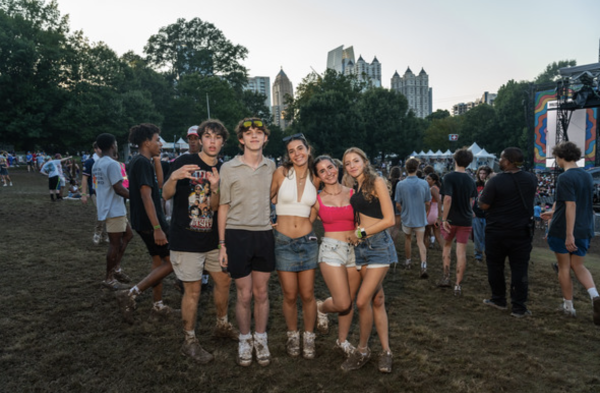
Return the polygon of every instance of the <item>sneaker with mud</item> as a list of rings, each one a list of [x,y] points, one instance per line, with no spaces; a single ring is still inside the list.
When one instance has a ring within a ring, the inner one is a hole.
[[[574,308],[569,310],[565,307],[564,303],[561,303],[557,311],[558,312],[566,316],[567,317],[572,317],[572,318],[576,317],[576,311]]]
[[[324,313],[319,310],[322,308],[323,302],[324,301],[318,300],[317,303],[317,329],[320,333],[325,334],[327,334],[329,330],[328,321],[328,317],[327,313]]]
[[[303,357],[306,359],[314,359],[315,357],[315,340],[316,334],[313,332],[306,332],[306,330],[303,334]]]
[[[131,281],[130,277],[121,270],[120,270],[112,272],[115,279],[122,283],[127,283],[131,282]]]
[[[95,233],[92,240],[94,245],[98,245],[100,244],[100,240],[101,238],[100,234]]]
[[[350,354],[346,360],[341,366],[341,369],[345,372],[359,369],[363,366],[370,360],[371,352],[369,348],[367,348],[367,352],[365,354],[361,353],[359,349],[355,348]]]
[[[437,286],[440,287],[451,287],[449,276],[444,276],[438,281]]]
[[[181,318],[181,309],[174,309],[168,306],[164,306],[160,308],[152,307],[150,314],[150,320],[155,320],[174,318]]]
[[[105,281],[102,282],[102,286],[107,289],[114,291],[124,290],[130,288],[130,286],[125,284],[121,283],[115,279],[114,279],[110,281],[103,280]]]
[[[335,348],[340,351],[344,354],[346,358],[350,356],[350,355],[355,349],[355,347],[347,340],[346,340],[340,344],[339,339],[336,339],[336,344]]]
[[[412,268],[412,263],[409,259],[408,261],[405,261],[404,265],[404,269],[407,270],[411,270]]]
[[[393,356],[391,352],[392,351],[385,351],[380,354],[379,358],[378,367],[379,371],[383,373],[391,373],[392,371]]]
[[[502,306],[502,305],[496,303],[490,299],[484,299],[483,302],[483,304],[496,308],[500,310],[507,310],[507,306],[506,305]]]
[[[262,337],[257,336],[257,334],[254,334],[254,342],[253,344],[256,355],[257,362],[262,366],[266,366],[270,364],[270,360],[271,356],[268,346],[268,341],[266,336]]]
[[[421,267],[420,276],[421,279],[427,279],[429,276],[426,267]]]
[[[455,285],[454,290],[454,296],[458,296],[457,297],[462,295],[462,289],[460,285]]]
[[[217,323],[214,330],[213,337],[230,339],[234,341],[239,341],[239,331],[229,322],[224,323]]]
[[[290,357],[298,357],[300,354],[300,336],[299,331],[288,331],[287,334],[286,351]]]
[[[214,356],[202,348],[199,343],[196,337],[192,339],[186,339],[183,344],[181,348],[181,354],[185,356],[189,357],[195,361],[200,364],[206,364],[213,360]]]
[[[600,298],[599,296],[592,298],[593,306],[593,318],[594,324],[600,326]]]
[[[137,303],[130,295],[128,290],[121,290],[116,292],[115,296],[118,303],[119,308],[124,319],[127,323],[132,324],[134,323],[133,314],[137,307]]]
[[[245,367],[250,366],[252,362],[253,340],[251,336],[249,338],[243,339],[239,339],[238,352],[236,360],[239,365]]]

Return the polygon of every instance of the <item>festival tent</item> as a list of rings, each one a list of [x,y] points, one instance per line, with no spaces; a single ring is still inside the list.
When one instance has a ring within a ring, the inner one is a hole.
[[[440,152],[442,151],[438,149],[439,150],[434,153],[434,158],[443,158],[443,154],[445,153]]]
[[[448,148],[447,151],[443,153],[443,158],[452,158],[453,154]]]
[[[422,149],[421,152],[416,156],[418,156],[422,157],[426,155],[426,154]]]
[[[415,152],[417,151],[413,151],[410,155],[410,157],[415,157],[419,154]]]
[[[175,144],[175,148],[180,149],[189,149],[189,144],[184,141],[186,140],[182,140],[184,139],[180,137],[178,141]]]
[[[430,149],[426,154],[426,155],[428,158],[432,158],[434,154],[432,150]]]
[[[468,149],[468,150],[472,152],[474,156],[478,154],[481,150],[481,149],[477,144],[475,141]]]
[[[159,141],[160,141],[162,145],[162,149],[172,150],[173,148],[173,143],[169,143],[165,141],[162,137],[159,136]]]

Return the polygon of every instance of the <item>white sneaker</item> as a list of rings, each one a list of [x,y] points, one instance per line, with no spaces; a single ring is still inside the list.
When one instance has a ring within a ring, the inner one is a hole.
[[[315,340],[316,334],[313,332],[306,332],[306,330],[303,334],[303,357],[306,359],[314,359],[315,357]]]
[[[247,367],[251,365],[252,361],[252,356],[253,340],[251,336],[250,338],[244,339],[240,338],[238,346],[238,350],[237,363],[241,366]]]
[[[100,241],[100,235],[96,233],[93,236],[93,242],[95,245],[99,245]]]
[[[299,331],[288,331],[287,334],[286,350],[288,354],[292,357],[296,357],[299,356],[300,352],[300,338]]]
[[[10,182],[10,186],[13,186],[12,182]]]
[[[270,364],[270,352],[268,346],[268,342],[266,336],[262,338],[258,337],[255,332],[253,345],[256,353],[257,362],[262,366],[266,366]]]
[[[324,334],[328,333],[328,316],[327,314],[320,311],[319,312],[319,308],[323,306],[323,301],[319,300],[317,300],[317,317],[318,315],[317,324],[317,329],[320,333]]]
[[[336,339],[336,348],[344,353],[347,358],[355,349],[355,347],[347,340],[341,343],[340,344],[339,339]]]

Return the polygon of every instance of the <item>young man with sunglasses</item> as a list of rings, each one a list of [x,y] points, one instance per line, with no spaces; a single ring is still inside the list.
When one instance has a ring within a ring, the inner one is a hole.
[[[223,165],[221,169],[220,203],[218,212],[219,258],[221,266],[227,270],[235,281],[237,290],[236,317],[240,331],[237,361],[241,366],[249,366],[252,362],[252,353],[254,348],[259,365],[265,366],[270,363],[270,353],[268,347],[266,330],[269,312],[268,283],[271,273],[275,269],[274,240],[270,219],[270,190],[272,177],[276,164],[263,156],[263,149],[268,140],[269,131],[260,119],[246,118],[237,125],[236,132],[242,153]],[[251,301],[254,296],[255,334],[251,335]]]

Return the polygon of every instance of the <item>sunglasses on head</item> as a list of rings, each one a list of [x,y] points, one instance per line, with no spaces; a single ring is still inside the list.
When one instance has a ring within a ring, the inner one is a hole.
[[[287,144],[289,142],[293,140],[302,140],[306,143],[306,139],[303,133],[299,133],[283,138],[282,141]]]
[[[249,120],[242,123],[242,124],[244,128],[250,128],[252,127],[261,128],[265,125],[264,124],[261,120]]]

